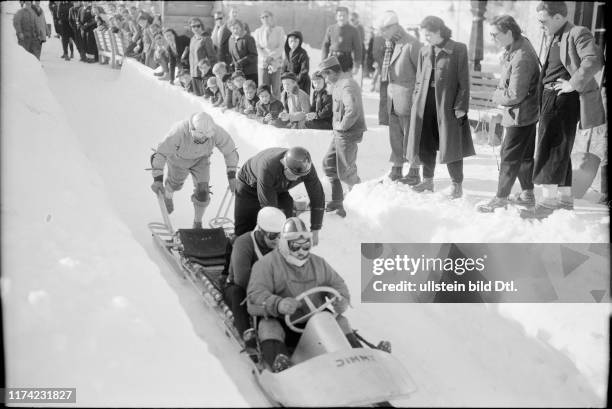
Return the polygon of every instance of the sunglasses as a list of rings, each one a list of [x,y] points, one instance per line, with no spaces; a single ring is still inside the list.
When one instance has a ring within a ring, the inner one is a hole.
[[[202,26],[201,24],[197,24],[195,25],[191,25],[191,28],[201,28]]]
[[[310,250],[312,246],[310,241],[308,241],[304,243],[298,243],[297,240],[293,240],[295,241],[288,241],[288,247],[291,252],[296,252],[300,250],[300,249],[304,251],[308,251]]]
[[[222,17],[218,17],[214,19],[217,21],[223,20],[223,18]]]
[[[265,18],[269,18],[271,16],[267,15],[263,15],[259,18],[263,18],[261,19]]]

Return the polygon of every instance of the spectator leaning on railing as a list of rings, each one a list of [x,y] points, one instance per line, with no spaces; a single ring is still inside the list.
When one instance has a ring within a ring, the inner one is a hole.
[[[285,123],[285,127],[301,129],[305,128],[306,113],[310,112],[310,103],[308,94],[299,88],[296,75],[291,72],[282,73],[281,79],[283,90],[281,94],[280,100],[283,105],[284,109],[279,115],[279,120]]]
[[[313,94],[310,110],[306,115],[305,127],[311,129],[332,129],[333,105],[332,96],[327,92],[326,88],[325,79],[319,71],[312,74]]]
[[[177,35],[175,31],[169,27],[162,31],[168,45],[168,59],[169,57],[168,65],[169,69],[170,83],[174,83],[176,67],[180,69],[188,66],[188,61],[182,61],[181,59],[185,51],[189,47],[190,39],[184,35]]]
[[[259,87],[257,92],[259,99],[256,105],[256,119],[261,121],[262,123],[277,126],[283,126],[279,123],[278,116],[283,110],[283,106],[281,102],[276,99],[271,93],[270,87],[266,85],[263,85]]]

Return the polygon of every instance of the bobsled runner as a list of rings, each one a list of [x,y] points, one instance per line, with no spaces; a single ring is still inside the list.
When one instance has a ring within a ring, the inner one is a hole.
[[[189,280],[202,296],[205,303],[217,316],[217,323],[237,349],[248,361],[256,381],[271,404],[275,406],[392,406],[388,401],[408,397],[417,389],[406,368],[390,353],[379,349],[360,337],[366,347],[352,348],[329,307],[340,295],[335,289],[328,287],[316,287],[301,294],[295,299],[303,300],[310,310],[308,314],[293,321],[287,315],[284,320],[291,329],[302,334],[296,347],[291,352],[292,366],[275,374],[262,358],[258,339],[255,350],[247,347],[233,324],[233,315],[223,296],[225,254],[230,237],[233,233],[233,227],[227,217],[218,215],[209,222],[210,229],[180,229],[174,232],[164,205],[163,197],[160,193],[158,197],[164,223],[149,223],[154,242],[172,268],[181,276]],[[316,308],[309,297],[316,292],[324,292],[329,294],[327,302]]]

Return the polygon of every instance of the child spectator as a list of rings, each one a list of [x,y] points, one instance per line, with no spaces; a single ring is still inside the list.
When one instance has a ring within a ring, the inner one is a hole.
[[[257,93],[260,101],[256,104],[256,119],[261,120],[262,123],[277,126],[279,126],[278,116],[283,110],[283,106],[281,102],[274,98],[268,85],[261,85],[259,88]]]
[[[234,107],[233,102],[234,97],[233,96],[236,91],[232,78],[232,74],[226,74],[223,78],[223,82],[225,91],[225,95],[222,106],[223,111]]]
[[[192,77],[193,89],[193,93],[198,96],[204,96],[206,89],[207,79],[213,75],[211,71],[211,64],[207,58],[203,58],[198,61],[196,69],[197,77]]]
[[[236,108],[237,111],[240,111],[243,104],[243,100],[244,94],[243,86],[246,79],[244,73],[241,71],[235,71],[231,76],[232,82],[233,84],[232,107]]]
[[[296,75],[299,88],[303,90],[308,95],[310,95],[309,61],[308,53],[301,47],[303,39],[301,31],[294,31],[288,35],[285,44],[285,55],[281,72],[283,73],[290,72]]]
[[[220,87],[217,86],[217,77],[209,77],[207,81],[207,92],[205,95],[205,99],[207,99],[215,106],[220,106],[223,102],[223,98],[221,94]]]
[[[327,91],[325,87],[325,80],[319,71],[317,71],[311,76],[314,91],[311,105],[310,112],[306,114],[306,118],[305,127],[311,129],[332,129],[333,105],[332,96]]]
[[[283,105],[283,111],[279,115],[279,119],[283,122],[285,127],[290,128],[295,128],[300,129],[305,128],[305,116],[310,110],[310,106],[309,95],[298,87],[297,82],[297,78],[295,74],[290,72],[286,72],[282,74],[281,79],[283,90],[280,101]]]
[[[181,68],[178,75],[178,79],[180,84],[184,90],[190,93],[193,93],[192,79],[190,75],[189,69],[185,67],[184,67],[182,68]]]
[[[255,82],[251,80],[246,80],[243,85],[243,90],[244,94],[242,107],[241,112],[246,115],[250,118],[254,118],[256,115],[256,105],[259,100],[257,93],[257,86]]]
[[[223,99],[225,99],[226,91],[224,78],[227,73],[227,66],[225,62],[217,62],[213,67],[212,72],[216,79],[217,86],[218,86],[221,93]]]
[[[159,76],[160,80],[170,80],[169,65],[169,59],[168,46],[166,42],[165,38],[162,33],[157,33],[154,38],[155,48],[154,54],[155,62],[160,65],[162,69],[162,73],[154,73],[154,75]]]

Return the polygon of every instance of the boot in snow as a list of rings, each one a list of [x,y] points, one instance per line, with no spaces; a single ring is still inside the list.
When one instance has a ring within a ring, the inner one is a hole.
[[[462,184],[460,183],[452,182],[451,188],[449,193],[447,194],[447,198],[451,200],[457,199],[462,197],[463,192],[462,189]]]
[[[530,207],[535,207],[535,196],[533,190],[523,190],[522,192],[513,196],[509,197],[510,202],[516,205]]]
[[[426,191],[428,191],[433,192],[434,188],[433,183],[433,178],[423,178],[422,182],[412,187],[413,190],[420,193]]]
[[[410,168],[408,174],[404,177],[400,179],[400,183],[406,184],[410,186],[414,186],[420,183],[421,179],[419,173],[419,168]]]
[[[389,175],[389,178],[392,180],[390,181],[395,181],[401,179],[402,177],[402,166],[393,166]]]

